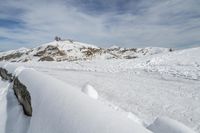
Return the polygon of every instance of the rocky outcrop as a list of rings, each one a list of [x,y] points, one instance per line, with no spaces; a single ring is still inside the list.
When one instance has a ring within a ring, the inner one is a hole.
[[[48,45],[44,50],[40,50],[35,54],[33,55],[38,57],[47,56],[65,56],[66,54],[66,53],[58,48],[59,47]]]
[[[0,75],[3,80],[9,80],[11,83],[13,80],[12,74],[8,73],[9,72],[5,69],[0,67]]]
[[[53,61],[55,60],[51,57],[49,56],[46,56],[42,57],[38,60],[41,61]]]
[[[79,50],[82,51],[85,55],[86,57],[95,56],[95,54],[99,54],[103,53],[103,49],[99,48],[83,48]]]
[[[13,82],[13,88],[16,96],[19,102],[22,106],[25,114],[28,116],[32,116],[32,109],[31,102],[31,98],[30,94],[27,89],[26,86],[21,83],[18,78],[15,78]]]
[[[7,61],[11,59],[21,58],[20,57],[24,54],[22,53],[12,53],[14,54],[10,54],[0,57],[0,61],[6,60]]]
[[[32,112],[31,99],[30,93],[28,91],[26,86],[20,82],[18,78],[17,77],[13,77],[11,73],[7,73],[9,72],[5,69],[0,67],[0,77],[4,80],[6,80],[10,82],[13,82],[13,89],[15,94],[18,101],[22,106],[23,108],[24,114],[28,116],[32,116]]]

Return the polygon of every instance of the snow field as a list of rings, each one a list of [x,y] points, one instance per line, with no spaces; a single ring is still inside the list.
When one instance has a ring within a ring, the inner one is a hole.
[[[18,75],[19,80],[26,86],[31,95],[33,111],[33,117],[24,117],[22,109],[18,104],[13,92],[8,94],[9,98],[3,102],[9,102],[7,109],[11,109],[6,112],[2,110],[0,113],[6,113],[2,116],[7,116],[6,125],[3,125],[3,122],[0,124],[4,126],[5,133],[11,132],[20,133],[45,133],[43,132],[53,133],[57,132],[62,133],[70,132],[71,133],[75,133],[79,132],[84,133],[109,133],[113,132],[118,133],[146,133],[151,132],[143,127],[136,123],[123,116],[120,112],[117,112],[106,106],[100,102],[92,99],[76,89],[76,87],[72,86],[61,81],[36,71],[31,69],[27,69],[17,68],[16,71],[20,71]],[[92,88],[90,86],[86,88]]]

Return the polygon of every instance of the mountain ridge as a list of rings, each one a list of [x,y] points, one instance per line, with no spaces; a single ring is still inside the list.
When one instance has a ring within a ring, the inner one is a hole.
[[[169,48],[150,47],[144,48],[122,48],[117,46],[109,48],[104,48],[98,47],[94,45],[79,42],[71,40],[58,40],[60,41],[55,41],[48,43],[42,44],[42,45],[35,48],[27,49],[29,48],[22,48],[5,52],[1,52],[0,55],[0,61],[20,62],[35,61],[72,61],[83,60],[104,59],[132,59],[148,55],[151,55],[166,52],[170,52],[173,50]]]

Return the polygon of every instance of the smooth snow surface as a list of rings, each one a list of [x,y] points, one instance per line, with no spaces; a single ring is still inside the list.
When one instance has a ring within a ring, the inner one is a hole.
[[[179,122],[166,117],[161,117],[160,119],[160,117],[156,119],[154,123],[149,126],[148,129],[149,129],[155,133],[196,133],[181,123],[179,123]]]
[[[12,88],[11,87],[10,83],[0,80],[0,133],[28,133],[28,129],[30,124],[30,118],[25,116],[22,108],[19,104],[15,96]]]
[[[142,133],[146,133],[151,132],[143,127],[135,123],[124,117],[121,113],[116,112],[97,101],[92,100],[77,90],[76,87],[66,84],[58,80],[32,70],[27,69],[21,72],[19,76],[19,80],[23,82],[29,89],[32,99],[33,115],[30,121],[30,125],[28,133],[67,133],[65,132],[74,133],[80,132],[83,133]]]
[[[127,117],[131,120],[143,126],[145,126],[141,120],[134,114],[131,112],[127,112]]]

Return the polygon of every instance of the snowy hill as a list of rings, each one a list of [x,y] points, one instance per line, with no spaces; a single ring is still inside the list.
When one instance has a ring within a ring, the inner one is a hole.
[[[1,72],[1,78],[5,78],[6,74],[11,73],[16,79],[16,76],[21,85],[19,86],[25,86],[29,92],[31,96],[31,101],[33,110],[33,114],[31,117],[27,117],[23,112],[24,108],[19,105],[16,97],[13,92],[12,88],[15,84],[15,78],[14,80],[14,84],[11,82],[5,82],[5,80],[0,80],[1,85],[0,94],[0,114],[1,118],[0,125],[0,132],[3,133],[11,132],[16,133],[47,133],[53,133],[57,132],[62,133],[68,132],[73,133],[81,132],[82,133],[141,133],[168,133],[168,131],[175,133],[195,133],[193,131],[184,125],[177,121],[169,118],[157,118],[151,125],[147,126],[147,128],[143,125],[141,120],[131,112],[117,111],[116,109],[110,108],[107,104],[97,100],[89,97],[80,91],[79,92],[79,87],[57,79],[40,72],[34,70],[21,67],[18,67],[18,65],[8,64],[1,63],[0,67],[8,71],[2,75],[2,69]],[[89,92],[89,94],[87,89],[87,94],[94,95]]]
[[[6,60],[5,61],[17,62],[38,61],[66,61],[64,60],[71,61],[82,60],[103,59],[131,59],[141,57],[143,56],[156,54],[170,51],[170,49],[164,48],[128,48],[112,47],[107,49],[105,48],[100,48],[96,46],[88,44],[78,42],[70,40],[66,40],[62,41],[58,41],[54,41],[46,44],[44,44],[36,48],[30,49],[23,48],[16,50],[5,52],[0,53],[0,61]]]
[[[194,133],[194,131],[200,133],[200,90],[200,47],[175,51],[165,48],[122,48],[114,46],[108,49],[69,40],[64,41],[56,41],[42,45],[36,48],[30,49],[23,48],[6,52],[0,52],[0,119],[0,133],[47,133],[53,133],[57,132],[62,133],[68,132],[73,133],[79,132],[84,133],[151,133],[149,132],[158,133]]]

